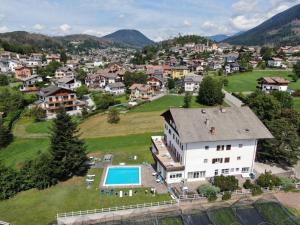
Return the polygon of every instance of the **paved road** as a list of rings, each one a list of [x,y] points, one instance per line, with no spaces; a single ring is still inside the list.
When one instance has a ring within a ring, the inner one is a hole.
[[[225,100],[230,106],[241,107],[242,107],[244,103],[240,100],[228,92],[224,90],[223,91],[224,95],[225,93]]]

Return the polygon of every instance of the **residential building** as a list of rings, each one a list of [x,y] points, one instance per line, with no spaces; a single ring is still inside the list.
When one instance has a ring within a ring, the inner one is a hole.
[[[151,88],[152,92],[155,93],[161,92],[164,87],[164,85],[163,76],[152,76],[147,79],[147,83]]]
[[[200,83],[202,80],[202,76],[193,74],[188,74],[184,79],[184,88],[185,92],[198,92],[199,90]]]
[[[60,62],[60,55],[58,54],[50,54],[52,55],[48,55],[47,54],[46,59],[48,65],[49,63],[54,61],[59,62]]]
[[[19,80],[20,80],[30,77],[32,75],[31,71],[29,67],[21,66],[17,66],[15,69],[15,78]]]
[[[257,88],[263,91],[268,93],[274,91],[287,91],[288,89],[288,87],[289,81],[281,77],[263,77],[258,79],[258,84]]]
[[[142,99],[140,100],[145,100],[149,99],[152,95],[152,93],[151,86],[147,84],[140,84],[134,83],[136,84],[132,84],[130,88],[129,88],[131,92],[130,97],[131,100]]]
[[[125,93],[126,89],[124,84],[121,82],[117,82],[113,83],[109,83],[105,88],[105,92],[106,91],[113,94],[118,95],[126,94]]]
[[[74,78],[75,76],[75,72],[73,68],[69,67],[62,67],[58,68],[55,72],[55,77],[56,79],[60,79],[64,77]]]
[[[43,81],[42,77],[41,77],[37,75],[32,75],[32,76],[25,78],[21,79],[22,83],[22,86],[20,87],[20,91],[25,92],[36,92],[40,89],[37,87],[36,88],[36,83],[42,82]]]
[[[268,61],[268,66],[270,67],[277,68],[281,68],[282,66],[282,61],[284,61],[280,58],[274,57],[269,60]]]
[[[164,136],[154,136],[151,138],[152,142],[152,153],[155,160],[157,172],[167,184],[184,182],[199,181],[219,175],[240,175],[243,177],[249,177],[253,170],[256,155],[257,143],[258,139],[269,139],[274,137],[253,112],[247,107],[227,107],[229,108],[184,109],[172,108],[161,115],[164,117]]]
[[[36,106],[37,105],[43,109],[46,110],[46,114],[48,119],[55,118],[57,112],[61,107],[65,107],[64,108],[68,114],[72,115],[76,115],[81,114],[81,111],[85,104],[84,102],[78,100],[75,92],[69,89],[67,89],[55,86],[49,86],[49,87],[41,89],[38,94],[40,99],[36,102]]]
[[[74,90],[82,85],[80,81],[73,77],[64,77],[59,79],[54,83],[56,83],[58,87],[64,88],[67,89]]]
[[[173,79],[178,78],[176,79],[180,79],[182,78],[189,73],[189,71],[188,67],[184,66],[178,66],[174,67],[171,67],[171,76]]]

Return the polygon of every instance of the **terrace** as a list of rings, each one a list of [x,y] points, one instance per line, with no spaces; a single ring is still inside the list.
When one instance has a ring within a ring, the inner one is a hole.
[[[184,170],[184,165],[183,165],[179,162],[177,160],[173,155],[165,143],[162,136],[152,136],[151,138],[153,146],[152,147],[152,151],[154,158],[160,162],[163,167],[165,167],[166,171],[180,171]]]

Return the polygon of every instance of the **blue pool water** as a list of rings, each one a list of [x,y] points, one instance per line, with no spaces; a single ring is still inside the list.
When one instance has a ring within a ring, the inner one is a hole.
[[[124,185],[139,185],[141,184],[140,173],[140,167],[134,166],[136,167],[130,167],[124,166],[126,167],[108,167],[104,184],[105,186]]]

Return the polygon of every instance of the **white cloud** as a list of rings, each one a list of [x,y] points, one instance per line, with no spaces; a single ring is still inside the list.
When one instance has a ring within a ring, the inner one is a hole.
[[[258,25],[262,22],[264,21],[264,17],[258,17],[250,18],[243,15],[240,15],[230,19],[230,23],[232,26],[234,28],[240,31],[242,31],[250,29]]]
[[[258,3],[257,0],[239,0],[239,1],[235,3],[232,5],[232,9],[236,12],[240,13],[251,12],[256,11],[258,7]]]
[[[189,21],[185,19],[183,22],[183,25],[186,27],[191,27],[192,25],[193,24]]]
[[[66,24],[63,24],[59,26],[60,31],[64,33],[65,33],[69,32],[72,28],[70,25]]]
[[[36,24],[32,27],[36,30],[43,30],[45,28],[44,25],[38,24]]]
[[[9,30],[7,26],[1,26],[0,29],[0,33],[3,33],[8,31]]]

